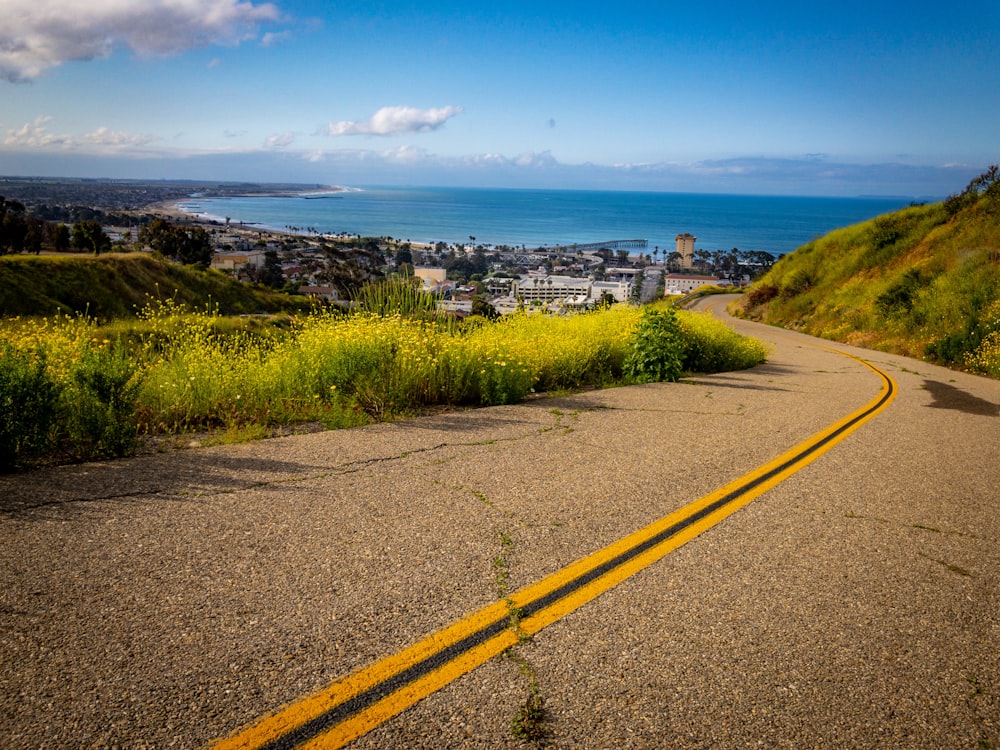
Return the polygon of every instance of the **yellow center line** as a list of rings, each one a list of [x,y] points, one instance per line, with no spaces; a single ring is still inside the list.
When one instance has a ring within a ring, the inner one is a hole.
[[[268,715],[212,746],[212,750],[328,750],[342,747],[515,644],[520,637],[511,620],[512,608],[520,612],[517,629],[525,635],[534,634],[656,561],[738,510],[823,454],[888,406],[897,391],[892,377],[861,358],[827,347],[820,347],[862,363],[883,380],[880,392],[873,400],[760,467],[655,522],[513,594],[509,600],[496,602],[458,621],[406,649],[336,681],[324,689]]]

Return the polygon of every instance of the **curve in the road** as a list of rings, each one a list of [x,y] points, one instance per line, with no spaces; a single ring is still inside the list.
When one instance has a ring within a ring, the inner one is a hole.
[[[882,380],[881,391],[873,400],[766,464],[636,532],[576,562],[538,582],[459,621],[404,650],[329,685],[325,689],[269,715],[212,746],[212,750],[290,750],[294,748],[340,748],[430,694],[588,602],[711,527],[820,456],[887,407],[897,393],[893,378],[869,362],[832,348],[821,347],[860,362]]]

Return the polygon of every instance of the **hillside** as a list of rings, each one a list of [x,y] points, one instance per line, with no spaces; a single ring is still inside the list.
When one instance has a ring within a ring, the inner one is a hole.
[[[994,167],[959,194],[942,203],[912,207],[829,233],[782,258],[739,302],[734,312],[745,317],[860,346],[934,360],[938,362],[1000,377],[1000,179]]]
[[[206,271],[158,259],[148,254],[130,253],[94,256],[0,255],[0,317],[23,316],[47,316],[59,313],[86,313],[102,320],[132,316],[145,305],[148,298],[172,298],[191,307],[201,309],[210,302],[224,315],[275,312],[309,308],[307,300],[236,282],[218,271]]]

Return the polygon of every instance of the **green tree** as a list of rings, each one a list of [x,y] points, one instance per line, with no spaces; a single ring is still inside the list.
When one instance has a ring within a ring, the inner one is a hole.
[[[990,165],[985,172],[973,179],[962,193],[950,196],[944,202],[945,209],[949,216],[953,216],[961,210],[978,202],[981,197],[986,197],[988,209],[995,210],[1000,204],[1000,165]]]
[[[276,251],[272,250],[267,250],[264,254],[265,261],[263,266],[257,269],[253,269],[250,275],[252,280],[258,283],[277,289],[282,287],[285,281],[279,257]]]
[[[140,229],[139,238],[139,243],[149,247],[154,251],[167,258],[172,258],[177,256],[179,252],[179,238],[171,224],[162,218],[157,218]]]
[[[402,266],[405,264],[413,265],[413,259],[410,243],[406,243],[398,247],[395,257],[395,262],[397,266]]]
[[[500,314],[485,296],[477,295],[472,297],[472,305],[471,314],[481,316],[491,320],[499,319]]]
[[[17,200],[7,200],[0,196],[0,254],[13,253],[20,253],[24,248],[28,229],[25,214],[25,206]]]
[[[634,277],[630,293],[630,302],[633,304],[639,304],[641,301],[642,290],[644,277],[644,273],[641,269]]]
[[[206,268],[211,264],[213,253],[210,238],[206,230],[200,227],[192,228],[176,228],[180,234],[180,251],[177,258],[181,263]]]
[[[111,248],[111,240],[96,220],[89,219],[75,223],[72,232],[72,245],[82,251],[92,251],[96,256],[103,252],[109,252]]]
[[[473,253],[471,259],[474,269],[474,273],[484,277],[489,270],[489,262],[482,246],[478,246]]]
[[[157,218],[141,229],[139,235],[139,243],[146,245],[166,258],[188,265],[193,265],[205,268],[210,265],[213,253],[210,238],[206,230],[199,227],[188,228],[174,225],[161,218]]]
[[[52,242],[53,246],[57,252],[64,252],[68,251],[71,245],[71,236],[69,227],[65,223],[61,223],[55,226],[52,237]]]
[[[26,221],[26,231],[24,249],[37,255],[41,252],[45,230],[45,222],[33,217],[28,217]]]
[[[447,270],[447,278],[458,281],[462,283],[468,281],[470,277],[478,272],[475,264],[471,259],[454,256],[454,259],[445,262],[445,267]]]

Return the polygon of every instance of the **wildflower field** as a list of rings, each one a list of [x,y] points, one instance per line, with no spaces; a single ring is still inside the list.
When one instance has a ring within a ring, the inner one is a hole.
[[[168,300],[148,303],[137,318],[101,325],[85,316],[7,320],[0,323],[0,469],[7,470],[41,459],[66,461],[129,455],[145,436],[210,431],[240,439],[267,434],[276,427],[308,423],[340,428],[415,414],[424,408],[441,405],[485,406],[518,402],[533,393],[676,379],[685,371],[717,371],[749,368],[765,360],[764,347],[706,316],[661,306],[643,308],[623,305],[573,316],[514,315],[494,321],[476,317],[463,321],[439,317],[429,307],[378,306],[378,311],[316,312],[270,325],[193,310]]]

